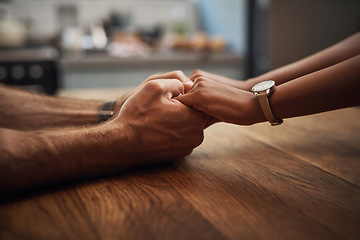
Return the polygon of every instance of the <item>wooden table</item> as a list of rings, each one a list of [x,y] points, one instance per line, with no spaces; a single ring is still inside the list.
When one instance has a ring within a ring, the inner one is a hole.
[[[0,239],[187,239],[360,239],[360,108],[353,108],[316,115],[286,120],[282,126],[272,128],[266,123],[248,127],[225,124],[216,124],[205,131],[205,142],[188,157],[172,163],[129,170],[115,176],[72,183],[10,199],[2,199],[0,206]]]

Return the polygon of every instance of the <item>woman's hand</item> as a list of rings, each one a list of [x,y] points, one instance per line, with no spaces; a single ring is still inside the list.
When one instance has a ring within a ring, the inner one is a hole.
[[[202,77],[213,80],[217,82],[221,83],[240,89],[248,91],[250,91],[252,86],[250,86],[251,84],[247,81],[237,80],[229,78],[219,75],[211,73],[201,70],[196,70],[191,74],[190,79],[195,82],[197,78]]]
[[[202,77],[198,77],[195,81],[193,86],[186,94],[176,97],[176,99],[183,103],[207,114],[212,117],[208,125],[220,121],[242,125],[250,125],[259,122],[264,121],[264,117],[262,113],[259,105],[251,92],[239,89],[225,83]]]

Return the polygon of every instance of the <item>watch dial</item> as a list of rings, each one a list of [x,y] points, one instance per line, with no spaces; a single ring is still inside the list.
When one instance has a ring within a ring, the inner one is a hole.
[[[257,84],[252,88],[252,91],[257,92],[263,91],[272,87],[276,84],[275,83],[273,80],[267,80],[269,81],[264,81]]]

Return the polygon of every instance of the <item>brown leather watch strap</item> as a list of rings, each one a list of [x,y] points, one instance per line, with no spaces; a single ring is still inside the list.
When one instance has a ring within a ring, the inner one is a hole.
[[[279,125],[284,122],[283,121],[282,119],[277,119],[273,114],[268,100],[268,96],[265,91],[261,93],[258,93],[256,94],[261,108],[266,118],[271,124],[273,126]]]

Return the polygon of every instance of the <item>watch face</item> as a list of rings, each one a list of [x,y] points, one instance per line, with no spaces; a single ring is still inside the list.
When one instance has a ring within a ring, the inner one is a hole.
[[[268,81],[264,81],[257,84],[252,88],[252,91],[255,92],[265,91],[265,90],[269,89],[275,85],[275,82],[272,80],[266,80]]]

